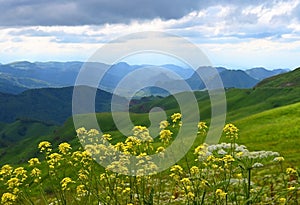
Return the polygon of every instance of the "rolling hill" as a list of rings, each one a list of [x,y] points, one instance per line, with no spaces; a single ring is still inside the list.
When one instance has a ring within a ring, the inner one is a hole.
[[[9,124],[5,123],[1,123],[0,130],[0,158],[1,164],[5,163],[5,159],[8,162],[20,163],[24,162],[27,158],[23,156],[37,156],[37,150],[32,148],[36,148],[38,142],[43,141],[41,140],[49,139],[49,136],[53,135],[58,126],[39,121],[27,119],[19,119],[14,122]]]
[[[258,83],[256,87],[274,87],[278,88],[295,87],[300,87],[300,68],[298,68],[294,70],[293,71],[282,74],[268,78]]]
[[[254,114],[249,114],[246,110],[242,117],[226,121],[236,124],[240,131],[240,136],[237,143],[246,145],[251,150],[270,150],[280,152],[286,159],[286,163],[295,165],[299,162],[300,157],[297,153],[300,145],[300,102],[271,109]],[[9,147],[4,147],[0,148],[1,157],[1,164],[9,162],[10,163],[19,163],[25,161],[31,157],[38,155],[37,150],[37,144],[43,140],[50,140],[55,147],[60,143],[66,141],[70,142],[75,149],[80,146],[74,128],[72,118],[70,118],[60,127],[52,127],[50,126],[48,131],[41,128],[39,131],[46,133],[42,135],[27,136],[17,141]],[[99,113],[97,116],[98,121],[101,125],[101,129],[106,133],[110,133],[114,137],[113,142],[116,142],[122,138],[122,134],[118,132],[116,127],[115,127],[110,113]],[[133,123],[137,125],[149,125],[148,114],[132,114]],[[228,117],[232,118],[231,113],[228,113]],[[13,123],[10,127],[16,129]],[[221,141],[226,141],[226,138],[221,138]],[[201,119],[208,122],[209,122],[209,119]]]
[[[295,104],[284,106],[266,111],[256,114],[234,121],[234,122],[238,127],[240,131],[240,137],[237,142],[241,144],[246,144],[250,149],[255,150],[263,150],[268,149],[279,152],[284,156],[289,163],[294,165],[299,166],[300,157],[299,153],[300,141],[300,103],[295,103]]]
[[[63,88],[48,88],[27,90],[20,94],[16,95],[0,93],[0,122],[14,122],[18,118],[27,118],[57,124],[62,124],[66,119],[72,115],[72,103],[73,87],[67,87]],[[96,96],[95,106],[96,112],[110,111],[110,105],[112,94],[98,89]],[[80,88],[84,94],[84,95],[88,96],[93,90],[90,88],[81,86]],[[127,102],[126,98],[116,97],[121,104]]]

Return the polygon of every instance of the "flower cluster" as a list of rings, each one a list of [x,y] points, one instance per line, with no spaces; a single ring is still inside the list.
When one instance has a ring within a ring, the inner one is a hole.
[[[300,187],[299,170],[293,167],[284,167],[284,158],[276,152],[268,151],[250,151],[246,146],[235,143],[238,138],[238,129],[232,124],[226,125],[223,131],[227,142],[216,144],[199,143],[194,145],[194,150],[183,159],[164,172],[157,174],[158,166],[153,160],[153,155],[156,154],[161,158],[168,156],[167,149],[181,126],[181,114],[175,112],[170,121],[163,121],[159,124],[160,130],[156,139],[152,138],[147,127],[143,126],[134,126],[130,136],[124,136],[123,140],[116,140],[113,135],[107,133],[103,134],[95,129],[88,130],[81,128],[77,130],[77,135],[84,148],[75,149],[67,142],[60,143],[56,149],[49,141],[39,143],[38,148],[41,153],[35,157],[28,160],[28,164],[16,167],[7,164],[2,166],[0,170],[0,188],[1,204],[7,205],[22,204],[118,204],[122,205],[137,204],[262,204],[299,204]],[[204,141],[208,126],[203,122],[198,122],[198,141]],[[101,160],[107,163],[104,168],[95,162]]]

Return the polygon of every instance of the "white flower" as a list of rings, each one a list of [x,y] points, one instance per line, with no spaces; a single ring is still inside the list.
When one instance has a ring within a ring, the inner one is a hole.
[[[264,165],[261,163],[255,162],[257,163],[254,163],[252,167],[255,168],[263,167]]]
[[[222,149],[220,149],[220,151],[219,149],[217,153],[220,155],[224,155],[228,153]]]

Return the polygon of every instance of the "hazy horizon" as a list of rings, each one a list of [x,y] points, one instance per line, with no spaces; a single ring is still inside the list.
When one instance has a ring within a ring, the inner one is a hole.
[[[69,61],[76,60],[85,62],[100,47],[124,35],[140,32],[157,31],[169,33],[184,38],[200,48],[210,61],[212,65],[219,65],[232,68],[243,69],[254,67],[264,67],[269,69],[286,68],[297,68],[300,64],[300,0],[240,1],[232,1],[228,0],[199,2],[194,0],[180,1],[163,0],[158,2],[148,2],[144,5],[135,0],[125,3],[119,0],[105,1],[101,0],[97,1],[38,1],[34,0],[22,1],[0,1],[0,62],[6,63],[18,60],[39,61]],[[183,45],[178,45],[179,50]]]

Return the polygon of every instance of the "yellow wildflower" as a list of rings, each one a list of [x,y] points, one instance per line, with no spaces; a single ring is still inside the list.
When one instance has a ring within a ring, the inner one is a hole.
[[[13,189],[13,194],[17,194],[16,195],[18,194],[20,190],[16,187]]]
[[[181,113],[174,113],[171,117],[173,123],[175,123],[182,118],[182,117]]]
[[[36,168],[33,168],[31,172],[31,176],[36,177],[37,177],[41,175],[41,170],[35,167]]]
[[[287,168],[286,171],[287,174],[296,174],[297,172],[295,169],[291,168]]]
[[[79,136],[86,135],[87,134],[87,130],[83,127],[79,128],[76,130],[77,135]]]
[[[121,192],[124,194],[129,193],[131,189],[128,187],[127,187]]]
[[[169,130],[164,130],[160,131],[160,137],[159,137],[161,141],[165,144],[168,144],[171,139],[173,133]]]
[[[237,139],[238,137],[238,131],[239,131],[237,127],[235,125],[231,124],[226,124],[224,128],[223,129],[224,133],[225,133],[227,138],[233,139]]]
[[[191,182],[189,178],[184,178],[180,180],[183,184],[187,185],[191,184]]]
[[[289,187],[288,186],[288,191],[292,191],[295,190],[295,187],[293,186]]]
[[[170,170],[172,172],[176,172],[182,174],[183,172],[183,168],[179,165],[173,165]]]
[[[278,198],[280,199],[278,200],[281,205],[287,204],[286,203],[286,198],[280,197],[282,198]]]
[[[244,153],[242,151],[237,153],[236,154],[235,156],[239,158],[240,157],[242,157]]]
[[[208,187],[209,185],[208,181],[204,179],[201,181],[201,187],[204,188]]]
[[[13,170],[13,169],[10,165],[6,164],[7,165],[3,165],[0,171],[0,175],[3,176],[10,176]]]
[[[102,138],[105,140],[109,141],[113,139],[112,138],[110,134],[103,134]]]
[[[150,135],[148,128],[144,126],[136,126],[131,130],[133,131],[133,135],[143,142],[152,142],[153,140],[153,139]]]
[[[44,151],[50,152],[51,150],[51,143],[47,141],[43,141],[39,143],[38,147],[42,153]]]
[[[71,157],[72,157],[73,160],[77,162],[78,161],[80,161],[82,156],[82,152],[80,151],[76,151],[74,152],[73,152]]]
[[[87,190],[85,189],[85,185],[78,185],[76,188],[76,192],[78,196],[85,196],[87,194]]]
[[[55,167],[55,165],[60,166],[60,162],[59,162],[62,158],[63,157],[59,154],[57,153],[53,153],[49,156],[49,160],[47,161],[49,165],[49,168],[54,169]]]
[[[59,151],[63,154],[67,154],[69,150],[71,150],[72,149],[70,144],[65,142],[63,143],[61,143],[58,148],[59,148]]]
[[[161,121],[160,124],[160,129],[164,129],[168,127],[169,126],[169,122],[165,120],[163,121]]]
[[[221,189],[217,189],[215,193],[217,193],[215,194],[221,198],[225,198],[227,194],[226,192],[225,192]]]
[[[7,192],[3,194],[1,198],[1,204],[5,205],[9,205],[14,204],[15,200],[16,202],[17,196],[11,193],[10,193]]]
[[[29,165],[30,166],[34,166],[38,164],[40,164],[40,162],[38,158],[32,158],[28,161]]]
[[[83,169],[81,169],[80,171],[79,169],[78,178],[83,181],[88,180],[88,176],[89,172],[87,170]]]
[[[27,174],[26,176],[27,170],[24,169],[24,167],[19,167],[15,169],[13,173],[16,175],[14,176],[21,178],[21,180],[22,182],[26,180],[27,178]]]
[[[198,126],[198,133],[201,134],[205,134],[208,128],[205,122],[199,122],[197,128]]]
[[[95,136],[99,134],[99,131],[95,129],[90,129],[87,133],[88,136],[91,137]]]
[[[19,178],[15,177],[11,178],[6,182],[8,183],[6,183],[9,189],[14,189],[12,188],[17,187],[21,185],[23,183],[21,183]]]
[[[236,178],[238,179],[242,179],[243,178],[242,173],[238,173],[237,175],[236,173]]]
[[[164,152],[165,150],[165,148],[161,146],[157,148],[156,153]]]
[[[21,176],[26,176],[27,170],[24,169],[24,167],[19,167],[15,169],[13,173],[14,173],[16,177]]]
[[[195,196],[194,193],[190,192],[188,192],[187,197],[188,199],[193,200]]]
[[[35,168],[32,169],[31,174],[32,177],[35,177],[34,182],[37,183],[40,181],[41,177],[40,178],[41,172],[41,170],[35,167]]]
[[[195,148],[194,154],[197,154],[198,155],[203,152],[207,152],[207,147],[209,146],[205,143],[202,144]]]
[[[281,162],[284,161],[284,157],[275,157],[273,161],[277,162]]]
[[[198,167],[196,166],[192,166],[190,169],[191,174],[194,175],[199,174],[200,171]]]
[[[226,155],[221,159],[225,162],[231,162],[235,161],[233,157],[230,155]]]
[[[67,186],[71,183],[74,183],[74,181],[71,181],[73,180],[69,177],[65,177],[65,178],[61,180],[61,184],[62,190],[68,190],[71,189]]]

